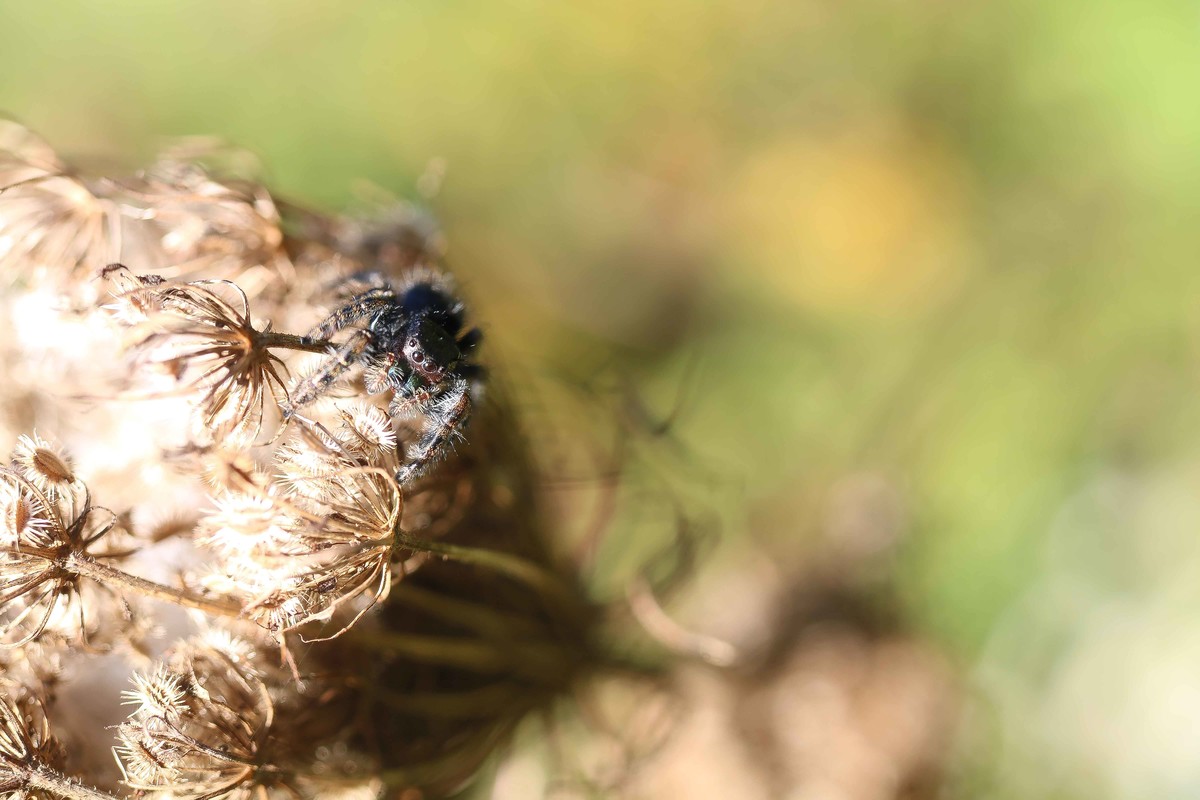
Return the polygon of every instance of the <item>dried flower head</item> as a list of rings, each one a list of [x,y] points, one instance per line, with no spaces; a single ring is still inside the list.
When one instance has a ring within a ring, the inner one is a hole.
[[[274,720],[274,704],[265,683],[255,671],[217,648],[190,642],[178,649],[172,661],[136,678],[134,688],[124,693],[127,701],[138,706],[118,730],[120,745],[115,749],[128,787],[140,791],[165,791],[176,797],[197,798],[208,797],[251,798],[262,788],[260,773],[271,769],[261,761],[260,750]]]
[[[345,780],[333,758],[315,764],[313,757],[342,713],[338,694],[311,677],[305,679],[306,690],[300,692],[290,676],[274,667],[249,642],[211,631],[177,646],[165,663],[134,677],[134,688],[124,693],[127,702],[137,707],[118,729],[119,743],[115,750],[126,784],[135,791],[160,793],[173,798],[266,798],[325,797],[332,786]],[[339,760],[355,761],[351,753]]]
[[[118,206],[110,200],[97,196],[83,179],[74,174],[45,143],[22,127],[8,121],[0,122],[0,194],[5,210],[0,216],[0,272],[9,282],[21,276],[51,273],[65,277],[91,273],[120,256],[120,223]]]
[[[217,152],[211,147],[180,147],[171,149],[136,181],[124,181],[123,192],[145,209],[141,217],[153,225],[163,257],[157,269],[166,277],[177,280],[193,276],[242,280],[249,270],[259,269],[253,280],[256,289],[272,280],[272,274],[286,265],[287,256],[282,247],[283,238],[279,214],[271,197],[264,187],[250,182],[219,180],[197,162]]]
[[[282,480],[273,491],[226,496],[202,524],[203,540],[224,558],[219,573],[208,577],[209,586],[232,592],[239,583],[250,614],[266,628],[282,633],[318,619],[329,619],[337,608],[365,594],[370,599],[349,624],[389,593],[392,577],[392,560],[397,549],[403,499],[392,470],[376,465],[387,453],[381,446],[371,451],[369,442],[386,438],[379,426],[381,420],[365,414],[353,432],[341,432],[367,455],[359,455],[323,429],[302,428],[280,453]],[[238,582],[220,577],[238,575]]]
[[[170,378],[173,393],[196,393],[197,425],[204,436],[221,445],[250,444],[257,438],[268,415],[277,412],[280,400],[286,396],[283,362],[268,349],[269,328],[256,329],[250,317],[247,296],[236,284],[226,281],[169,282],[158,276],[134,276],[120,266],[109,267],[105,274],[116,284],[118,303],[134,311],[123,316],[141,315],[145,320],[131,328],[133,368],[156,371]],[[231,302],[218,291],[222,290],[237,298]]]
[[[93,505],[88,487],[77,478],[64,480],[71,459],[63,452],[46,450],[40,458],[35,442],[46,443],[35,437],[25,437],[11,468],[0,468],[0,647],[24,646],[45,634],[92,649],[116,645],[137,647],[154,626],[140,614],[134,599],[122,590],[140,581],[111,567],[130,555],[128,537],[113,512]],[[161,597],[174,591],[142,581],[136,588]],[[38,474],[28,474],[35,468],[19,466],[32,454]]]
[[[111,529],[115,521],[112,516],[94,508],[83,484],[73,484],[70,491],[60,492],[53,498],[39,489],[33,482],[14,470],[0,468],[0,506],[3,510],[3,527],[0,531],[0,643],[22,644],[40,636],[47,628],[61,634],[85,638],[96,628],[96,617],[104,605],[102,599],[84,603],[80,597],[80,577],[70,564],[72,559],[83,556]]]
[[[290,271],[277,209],[265,188],[247,181],[222,181],[200,165],[212,148],[174,148],[157,163],[135,176],[89,179],[63,161],[47,144],[18,124],[0,120],[0,193],[5,213],[0,216],[0,273],[10,277],[47,274],[59,285],[76,289],[108,263],[121,262],[139,269],[154,269],[176,280],[194,277],[241,279],[247,276],[257,290],[275,282],[280,274]]]

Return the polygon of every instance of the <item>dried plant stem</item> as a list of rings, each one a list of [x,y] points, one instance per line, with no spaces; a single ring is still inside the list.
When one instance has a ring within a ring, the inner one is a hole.
[[[536,681],[556,684],[568,679],[573,671],[568,655],[561,649],[545,643],[523,642],[489,642],[459,637],[449,637],[381,631],[366,631],[354,634],[354,641],[366,649],[406,657],[418,661],[456,667],[489,674],[509,674]]]
[[[500,682],[475,689],[453,692],[416,692],[385,690],[379,691],[378,698],[398,711],[443,719],[463,719],[486,718],[496,715],[512,707],[528,695],[528,688],[506,682]]]
[[[62,569],[109,586],[118,586],[157,600],[219,616],[238,617],[244,612],[240,604],[226,599],[202,597],[187,591],[157,583],[110,567],[82,554],[75,553],[68,556],[58,564]]]
[[[307,352],[327,354],[334,343],[325,339],[316,339],[267,330],[255,333],[255,346],[263,348],[282,348]]]
[[[540,592],[564,609],[568,609],[578,605],[578,596],[552,572],[531,561],[499,551],[425,540],[398,533],[397,540],[399,544],[412,550],[426,552],[448,559],[489,569],[519,581]]]
[[[46,792],[66,800],[116,800],[116,796],[88,786],[67,777],[50,768],[35,764],[21,766],[11,765],[7,767],[13,778],[22,782],[25,787]]]
[[[461,777],[465,766],[470,771],[485,759],[513,728],[512,721],[480,728],[468,741],[464,742],[447,755],[397,769],[385,769],[377,775],[386,787],[404,787],[431,783],[455,777]]]
[[[537,636],[545,630],[532,620],[500,611],[494,608],[439,592],[408,585],[404,582],[398,582],[391,587],[391,597],[395,600],[418,609],[425,613],[466,628],[486,637],[510,640],[522,638],[527,639]]]

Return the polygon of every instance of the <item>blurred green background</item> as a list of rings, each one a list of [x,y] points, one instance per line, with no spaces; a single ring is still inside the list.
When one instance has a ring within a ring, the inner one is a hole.
[[[885,482],[902,510],[903,538],[888,568],[903,615],[950,656],[968,693],[955,791],[978,797],[1198,798],[1200,790],[1200,410],[1200,269],[1200,4],[1167,0],[1010,0],[998,3],[776,0],[717,3],[681,0],[302,2],[64,0],[56,3],[0,2],[0,106],[71,155],[143,161],[171,136],[215,133],[259,154],[281,194],[330,209],[352,205],[361,179],[414,199],[441,174],[440,190],[428,202],[447,231],[451,257],[499,348],[568,363],[581,340],[613,349],[655,408],[665,409],[683,384],[690,396],[676,429],[696,459],[738,485],[715,496],[726,525],[714,567],[752,550],[798,561],[826,533],[830,501],[855,475]]]

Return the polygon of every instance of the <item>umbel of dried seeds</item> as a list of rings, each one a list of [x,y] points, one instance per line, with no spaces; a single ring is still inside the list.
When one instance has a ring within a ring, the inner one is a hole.
[[[0,122],[0,439],[14,448],[0,472],[0,793],[7,797],[331,798],[442,796],[461,789],[531,711],[547,708],[601,669],[657,672],[613,654],[599,634],[607,610],[593,602],[555,546],[539,496],[539,480],[513,412],[493,386],[484,396],[486,348],[440,258],[441,243],[424,218],[400,206],[368,219],[329,217],[277,202],[263,185],[221,172],[229,152],[188,146],[131,175],[85,176],[21,126]]]

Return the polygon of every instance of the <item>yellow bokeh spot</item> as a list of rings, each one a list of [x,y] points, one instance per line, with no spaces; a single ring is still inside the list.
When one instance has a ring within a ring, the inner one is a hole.
[[[732,234],[738,260],[762,271],[770,287],[805,308],[833,313],[907,316],[929,307],[956,285],[967,267],[967,188],[961,171],[944,150],[911,136],[856,134],[824,138],[799,137],[778,143],[753,155],[738,174],[733,191]]]

